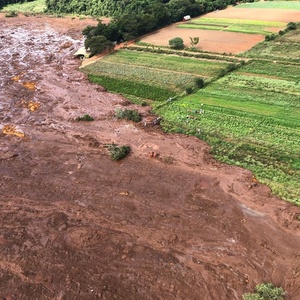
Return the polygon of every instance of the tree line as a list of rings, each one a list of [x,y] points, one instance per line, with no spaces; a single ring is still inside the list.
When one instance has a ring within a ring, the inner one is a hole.
[[[151,15],[155,15],[156,23],[160,23],[160,25],[166,25],[161,23],[172,23],[181,20],[185,14],[186,15],[196,16],[202,13],[225,8],[227,5],[234,4],[237,0],[100,0],[46,0],[48,11],[59,13],[84,14],[95,16],[103,16],[114,17],[126,14],[142,15],[146,15],[150,18]]]

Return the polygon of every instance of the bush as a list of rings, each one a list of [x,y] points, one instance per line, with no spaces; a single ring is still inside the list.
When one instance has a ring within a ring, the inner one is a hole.
[[[174,38],[170,40],[169,41],[169,45],[171,49],[181,50],[184,49],[184,42],[182,38],[178,37],[177,37],[175,38]]]
[[[265,41],[270,41],[275,39],[276,38],[276,34],[272,34],[270,35],[266,35],[265,37]]]
[[[110,158],[113,160],[120,160],[127,156],[131,150],[130,146],[121,146],[114,144],[109,144],[111,145],[107,145],[109,153]]]
[[[288,31],[292,30],[296,30],[297,28],[297,24],[293,22],[289,22],[287,25],[287,30],[290,30]]]
[[[130,120],[134,122],[138,122],[141,121],[141,117],[137,110],[132,110],[126,109],[124,110],[120,109],[116,109],[115,114],[115,116],[119,119],[125,119]]]
[[[79,117],[75,120],[80,121],[94,121],[94,118],[87,114],[86,114],[81,117]]]
[[[5,17],[17,17],[18,15],[19,14],[15,11],[11,11],[7,13],[6,12]]]
[[[185,90],[186,95],[191,94],[192,94],[193,90],[193,88],[191,87],[187,87]]]
[[[202,78],[197,77],[195,80],[195,83],[198,88],[203,88],[204,86],[204,79]]]
[[[285,299],[283,298],[285,294],[283,289],[281,288],[276,287],[271,283],[262,283],[264,284],[260,284],[255,287],[255,293],[248,293],[243,295],[243,299],[246,300],[281,300]]]

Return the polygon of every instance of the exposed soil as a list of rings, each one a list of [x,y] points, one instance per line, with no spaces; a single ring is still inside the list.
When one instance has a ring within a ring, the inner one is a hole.
[[[190,37],[199,37],[199,43],[195,47],[202,50],[211,52],[224,53],[228,53],[237,54],[248,50],[258,43],[264,40],[264,36],[256,34],[248,34],[231,32],[221,31],[195,29],[177,28],[178,24],[174,24],[159,30],[155,33],[147,36],[141,39],[142,42],[152,44],[158,46],[168,46],[171,39],[178,37],[182,38],[186,47],[190,47]]]
[[[259,34],[249,34],[221,31],[206,30],[177,28],[178,24],[173,24],[156,32],[156,33],[147,36],[140,41],[159,46],[169,46],[169,40],[179,36],[183,39],[185,46],[190,46],[190,37],[200,37],[200,42],[196,46],[196,48],[206,51],[221,53],[228,53],[237,54],[248,50],[258,43],[264,40],[264,36]],[[273,9],[247,9],[235,7],[229,7],[228,9],[212,12],[205,15],[206,18],[221,18],[270,21],[279,22],[298,22],[300,18],[300,11]],[[278,32],[280,28],[268,28],[267,29],[273,32]]]
[[[273,196],[268,187],[259,184],[247,170],[218,163],[209,155],[209,147],[197,138],[163,133],[158,126],[150,127],[115,119],[112,114],[117,107],[136,107],[146,119],[149,115],[149,108],[132,106],[122,95],[113,95],[90,83],[78,69],[80,62],[72,57],[73,51],[82,44],[81,30],[87,25],[87,20],[80,20],[45,18],[5,18],[0,14],[0,55],[1,59],[0,88],[0,232],[0,299],[107,299],[240,299],[243,293],[251,291],[257,283],[268,281],[281,286],[287,291],[286,299],[300,299],[300,234],[299,209]],[[132,148],[131,154],[119,163],[110,160],[105,145],[110,143],[127,144]],[[92,122],[75,122],[76,117],[89,114],[96,119]],[[159,155],[148,155],[152,152]]]

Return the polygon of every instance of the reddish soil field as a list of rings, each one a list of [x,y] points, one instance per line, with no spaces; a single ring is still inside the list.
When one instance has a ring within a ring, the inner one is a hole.
[[[264,35],[247,34],[230,32],[192,29],[177,28],[177,23],[160,30],[153,34],[147,36],[140,41],[159,46],[169,46],[169,40],[179,36],[183,39],[186,46],[190,46],[190,37],[200,37],[200,41],[196,48],[206,51],[222,53],[230,53],[235,54],[249,50],[258,43],[264,40]],[[203,17],[216,18],[228,18],[237,19],[274,21],[283,22],[298,22],[300,19],[300,11],[272,9],[247,9],[232,7],[216,12],[208,13]],[[267,28],[271,31],[277,32],[279,29],[274,27],[273,29]]]
[[[218,163],[209,155],[209,147],[197,138],[163,133],[158,126],[150,127],[113,118],[114,109],[125,107],[138,109],[145,119],[149,116],[149,108],[132,106],[123,96],[107,93],[101,87],[90,84],[78,69],[80,62],[71,55],[82,43],[81,29],[87,24],[79,20],[44,18],[6,18],[0,16],[1,36],[0,115],[0,299],[172,299],[201,299],[216,300],[241,299],[243,293],[252,291],[257,283],[269,281],[284,288],[287,292],[286,299],[295,300],[300,299],[300,234],[299,209],[273,196],[267,186],[259,184],[247,170]],[[110,160],[105,145],[110,143],[127,144],[132,148],[131,154],[119,163]],[[75,122],[76,117],[88,113],[96,119],[92,122]],[[21,137],[3,133],[8,125],[13,125]],[[30,110],[30,104],[36,104],[35,109]],[[151,151],[160,155],[150,157]]]
[[[199,44],[196,45],[196,48],[206,51],[221,53],[230,53],[235,54],[249,50],[251,48],[258,43],[264,40],[264,36],[260,35],[248,34],[229,32],[207,30],[193,29],[177,28],[177,24],[173,24],[169,26],[157,31],[156,33],[149,35],[145,37],[140,41],[158,46],[169,46],[169,40],[179,36],[183,39],[185,46],[190,47],[190,37],[196,37],[196,36],[200,38]]]

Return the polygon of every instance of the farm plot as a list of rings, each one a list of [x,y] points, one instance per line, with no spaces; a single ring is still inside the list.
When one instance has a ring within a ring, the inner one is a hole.
[[[257,8],[270,9],[274,9],[293,10],[300,10],[300,1],[257,1],[259,2],[247,3],[243,3],[236,7],[239,8],[252,8],[256,9]]]
[[[299,45],[300,39],[300,29],[294,30],[289,32],[282,36],[278,36],[273,42],[263,42],[256,45],[250,50],[241,55],[245,57],[254,58],[258,57],[275,61],[285,61],[288,63],[294,62],[296,63],[300,63],[300,49]]]
[[[105,86],[108,90],[147,99],[158,100],[166,100],[171,97],[181,94],[188,88],[195,87],[197,78],[204,78],[208,79],[218,75],[223,68],[224,70],[229,63],[215,61],[201,60],[193,58],[178,57],[171,55],[145,53],[122,50],[107,56],[93,64],[85,66],[82,70],[89,74],[91,80]]]
[[[241,33],[254,34],[258,34],[267,35],[275,31],[278,31],[286,26],[286,23],[282,22],[275,22],[255,20],[243,20],[239,19],[219,18],[207,18],[201,17],[203,18],[197,18],[182,24],[177,25],[179,28],[194,29],[203,29],[223,31],[237,32]]]
[[[253,62],[230,75],[222,78],[197,93],[171,103],[167,103],[156,111],[165,118],[164,127],[167,131],[187,132],[200,137],[212,145],[212,151],[218,159],[224,162],[243,166],[253,171],[261,182],[268,184],[276,194],[287,200],[300,204],[300,130],[299,126],[300,114],[300,85],[292,76],[297,73],[298,66],[283,66],[276,64],[265,64],[264,69],[266,74],[280,74],[279,78],[264,76],[260,71],[259,62]],[[282,79],[285,73],[291,74],[286,80]],[[251,75],[245,75],[248,71],[252,71]]]

